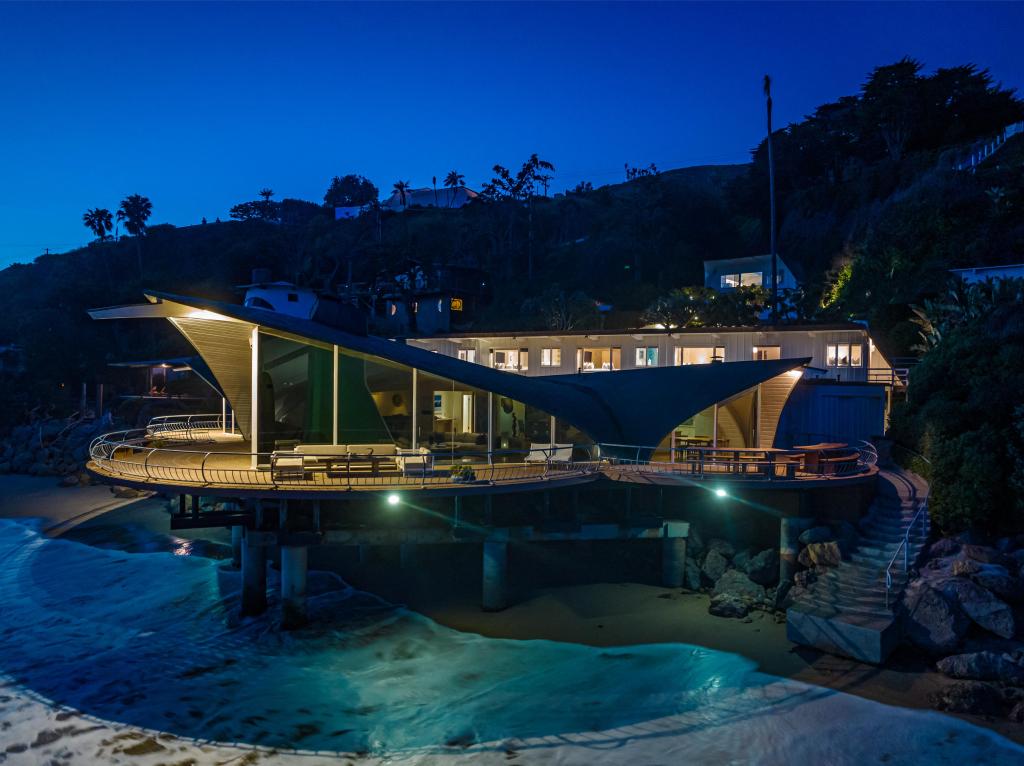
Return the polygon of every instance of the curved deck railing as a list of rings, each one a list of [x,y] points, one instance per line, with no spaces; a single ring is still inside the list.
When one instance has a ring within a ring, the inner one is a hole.
[[[171,415],[153,417],[144,429],[149,437],[170,438],[185,441],[201,441],[209,438],[217,433],[223,433],[226,429],[223,415],[217,413],[207,414]]]
[[[421,489],[442,487],[505,484],[585,476],[599,472],[600,462],[590,459],[589,449],[574,450],[573,459],[555,460],[557,449],[545,449],[431,453],[427,455],[355,455],[348,457],[335,453],[304,451],[294,466],[276,468],[282,453],[248,451],[214,443],[207,449],[179,445],[181,429],[155,430],[149,427],[116,432],[97,437],[90,445],[89,454],[94,470],[109,478],[130,482],[160,485],[257,489]],[[194,442],[205,428],[197,424],[187,433]],[[213,442],[213,428],[204,430]],[[403,468],[404,460],[414,464]]]

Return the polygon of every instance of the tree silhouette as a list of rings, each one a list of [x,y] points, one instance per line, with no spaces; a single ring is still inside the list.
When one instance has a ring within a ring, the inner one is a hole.
[[[137,194],[131,194],[121,202],[116,216],[118,221],[124,222],[126,231],[136,238],[136,245],[139,276],[141,280],[143,274],[143,268],[141,252],[141,240],[147,229],[146,223],[152,212],[152,203],[148,198]]]
[[[465,182],[464,176],[455,170],[451,170],[445,177],[443,182],[445,187],[451,189],[448,198],[448,205],[449,209],[453,205],[458,187],[463,186]]]
[[[393,190],[399,193],[400,203],[403,209],[407,206],[407,192],[410,190],[411,186],[410,182],[400,180],[393,185]]]
[[[766,100],[767,130],[767,142],[770,204],[770,232],[771,280],[770,290],[771,316],[773,323],[778,323],[779,318],[778,307],[778,274],[776,244],[775,175],[772,141],[772,113],[773,103],[771,95],[771,77],[765,73],[763,81],[763,90]]]
[[[101,242],[106,240],[109,233],[112,230],[113,222],[112,214],[109,210],[101,208],[95,208],[86,211],[82,218],[84,223],[96,236]]]
[[[265,202],[269,202],[274,195],[274,191],[267,187],[265,187],[259,191],[259,195]]]

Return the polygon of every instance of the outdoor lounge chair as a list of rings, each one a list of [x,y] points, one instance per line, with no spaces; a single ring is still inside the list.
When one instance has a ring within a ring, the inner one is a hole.
[[[425,447],[420,447],[416,449],[398,449],[395,459],[397,467],[405,476],[416,475],[426,475],[433,471],[434,455]]]
[[[524,463],[537,463],[556,462],[570,462],[572,454],[572,444],[566,444],[531,443],[529,454],[524,459]]]

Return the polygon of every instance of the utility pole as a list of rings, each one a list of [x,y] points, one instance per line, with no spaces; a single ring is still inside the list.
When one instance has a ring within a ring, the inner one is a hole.
[[[764,94],[766,98],[767,122],[767,144],[769,179],[770,209],[770,243],[771,265],[771,316],[773,324],[778,324],[779,319],[778,308],[778,276],[776,242],[776,217],[774,168],[772,142],[772,116],[771,77],[765,74],[763,84]]]

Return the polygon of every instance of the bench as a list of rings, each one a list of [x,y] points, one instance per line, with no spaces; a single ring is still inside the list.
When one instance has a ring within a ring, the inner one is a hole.
[[[433,471],[434,456],[427,447],[421,447],[414,449],[400,449],[396,450],[395,462],[398,469],[405,475],[426,475]]]
[[[571,462],[573,445],[571,444],[559,444],[531,443],[529,454],[524,459],[524,463],[538,463],[555,462],[564,463]]]
[[[394,467],[397,450],[395,444],[298,444],[291,450],[275,450],[271,455],[271,475],[274,480],[306,479],[309,472],[323,471],[329,474],[337,472],[340,466],[344,466],[345,473],[350,473],[354,470],[362,472],[368,471],[375,476],[379,472],[381,465],[391,462]]]

